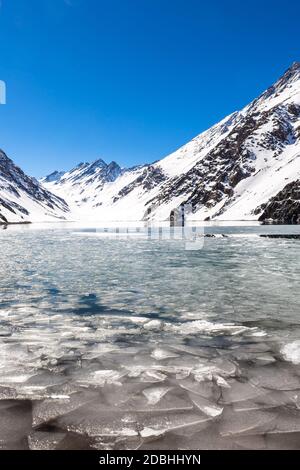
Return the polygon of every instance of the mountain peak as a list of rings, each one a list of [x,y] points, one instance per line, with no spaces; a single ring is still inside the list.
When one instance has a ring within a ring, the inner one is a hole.
[[[65,173],[64,171],[59,171],[55,170],[55,171],[45,177],[41,179],[41,182],[46,183],[44,182],[49,183],[59,181],[61,178]]]
[[[289,102],[299,101],[300,89],[300,62],[294,62],[273,85],[272,85],[257,98],[244,108],[243,112],[251,110],[262,111],[262,109],[270,109],[279,105]]]
[[[108,165],[109,168],[113,168],[116,167],[120,168],[119,164],[117,162],[113,161],[111,161]]]
[[[76,210],[83,217],[97,209],[97,216],[103,220],[142,220],[148,217],[148,208],[152,211],[151,217],[166,220],[179,204],[191,204],[195,220],[215,219],[220,220],[257,220],[261,215],[269,200],[275,197],[288,184],[300,178],[300,161],[298,157],[300,146],[300,62],[294,62],[271,87],[240,111],[232,114],[170,155],[150,165],[136,167],[129,169],[123,169],[115,162],[106,163],[99,159],[65,175],[52,189],[69,201],[72,208],[76,204]]]
[[[77,164],[74,168],[77,168],[75,169],[80,168],[86,166],[90,164],[89,162],[81,162]]]
[[[293,82],[299,79],[300,79],[300,62],[295,61],[291,66],[290,66],[279,80],[279,82],[285,82],[285,83],[289,82]]]
[[[1,163],[5,162],[10,161],[9,157],[6,155],[4,151],[0,149],[0,162],[3,162]]]
[[[294,86],[298,87],[298,83],[296,86],[297,81],[300,85],[300,62],[294,62],[277,81],[274,85],[269,88],[266,93],[282,93],[285,89],[291,87],[289,86]]]
[[[106,167],[107,165],[107,163],[102,159],[100,158],[96,160],[91,163],[90,165],[95,168],[96,167],[101,167],[99,168]]]
[[[291,65],[290,69],[295,69],[300,70],[300,61],[296,61]]]

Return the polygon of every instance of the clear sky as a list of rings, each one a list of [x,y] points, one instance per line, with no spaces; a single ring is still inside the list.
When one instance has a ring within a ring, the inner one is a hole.
[[[68,169],[82,161],[91,161],[100,157],[108,161],[115,160],[124,166],[153,161],[171,152],[228,114],[242,107],[275,81],[294,61],[299,60],[300,44],[300,2],[295,0],[212,0],[208,1],[196,0],[0,0],[0,79],[5,81],[7,86],[7,105],[0,105],[0,147],[29,174],[40,176],[57,169]]]

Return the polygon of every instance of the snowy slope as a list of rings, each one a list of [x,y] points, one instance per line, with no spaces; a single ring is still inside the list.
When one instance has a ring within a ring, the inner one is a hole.
[[[159,195],[169,181],[176,176],[184,174],[199,160],[199,153],[203,159],[215,143],[223,139],[233,127],[237,113],[234,113],[212,128],[194,139],[174,153],[155,163],[122,170],[119,166],[119,171],[114,171],[113,177],[107,178],[105,169],[117,165],[113,162],[108,165],[101,160],[91,163],[81,163],[58,179],[51,182],[47,182],[51,175],[40,180],[48,190],[66,199],[71,208],[73,217],[79,220],[112,220],[116,221],[135,220],[142,220],[147,212],[151,200]],[[169,203],[157,208],[153,212],[153,216],[159,219],[166,219],[172,209],[184,201],[184,197],[173,198]],[[98,169],[99,162],[102,163]]]
[[[64,200],[52,194],[33,178],[29,177],[7,157],[3,151],[0,151],[0,223],[41,222],[59,220],[65,219],[70,210]]]
[[[108,165],[101,160],[91,163],[82,164],[71,171],[49,181],[43,180],[44,186],[65,199],[70,205],[74,218],[82,220],[140,220],[149,217],[160,219],[168,218],[171,211],[183,203],[190,203],[193,208],[193,219],[242,220],[259,219],[264,205],[287,185],[300,178],[300,64],[295,62],[277,82],[259,97],[239,112],[235,112],[170,155],[155,163],[125,170],[113,162]]]

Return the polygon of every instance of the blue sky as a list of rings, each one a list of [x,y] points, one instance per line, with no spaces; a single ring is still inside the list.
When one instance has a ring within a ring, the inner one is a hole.
[[[101,157],[107,161],[115,160],[124,166],[153,161],[171,152],[228,114],[242,107],[275,81],[293,61],[299,60],[300,26],[300,2],[292,0],[281,1],[273,0],[248,1],[226,0],[205,1],[195,0],[2,0],[0,11],[0,79],[5,81],[7,86],[7,105],[0,105],[0,147],[28,173],[39,177],[56,169],[68,169],[81,161],[91,161]]]

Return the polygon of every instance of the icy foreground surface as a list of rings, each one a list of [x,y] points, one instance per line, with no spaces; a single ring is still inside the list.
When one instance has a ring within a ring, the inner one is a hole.
[[[30,228],[1,230],[0,319],[0,449],[58,449],[83,448],[110,449],[154,449],[249,448],[300,448],[300,302],[299,275],[300,271],[299,240],[270,239],[249,237],[231,238],[206,238],[203,251],[184,251],[179,241],[114,240],[73,236],[72,230],[34,230]]]

